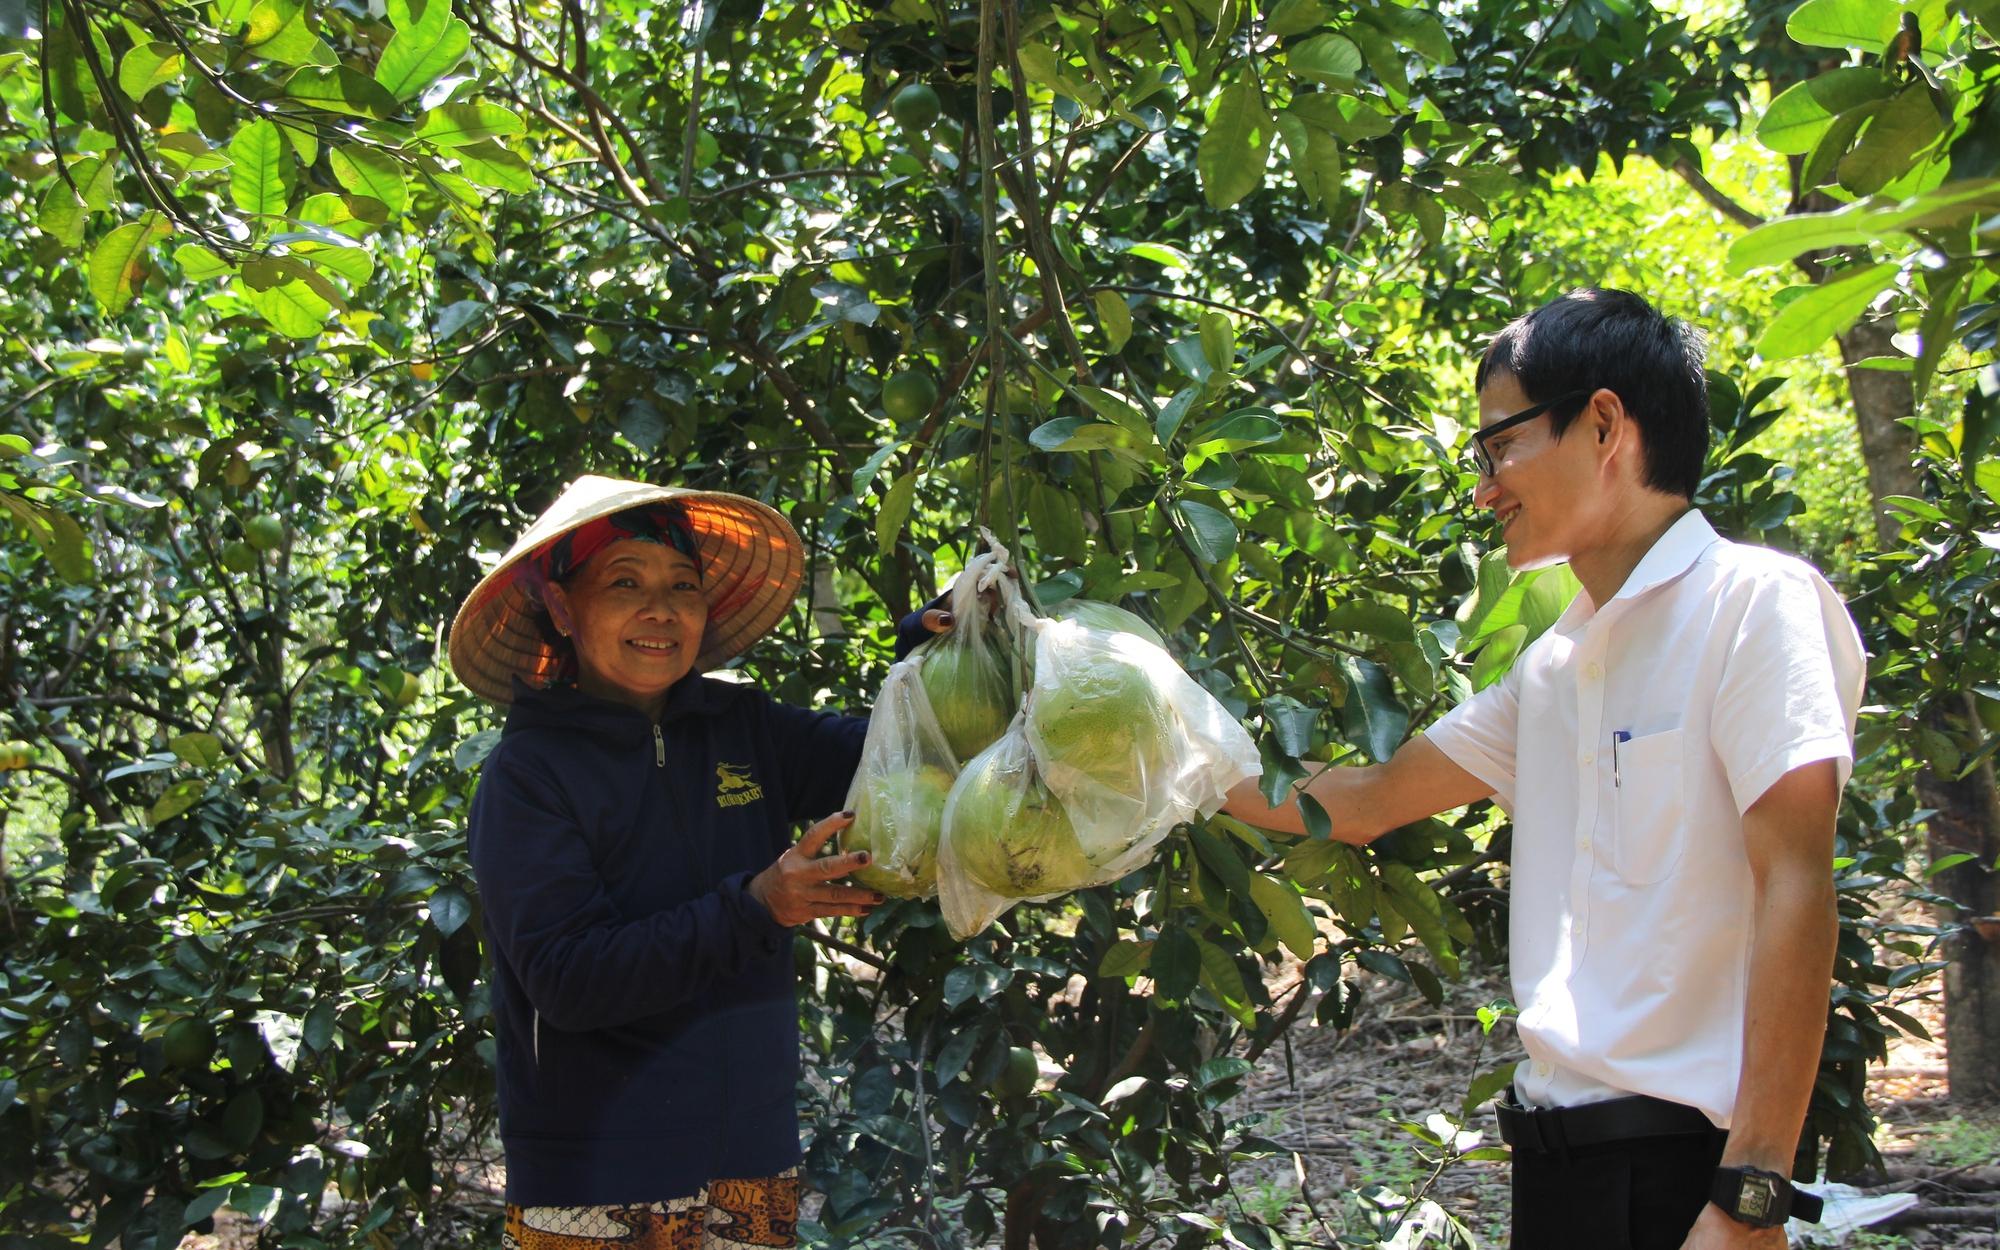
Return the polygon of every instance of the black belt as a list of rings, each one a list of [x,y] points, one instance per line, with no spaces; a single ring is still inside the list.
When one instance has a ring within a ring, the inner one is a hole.
[[[1496,1107],[1502,1139],[1515,1148],[1551,1153],[1638,1138],[1709,1135],[1721,1133],[1700,1110],[1686,1105],[1648,1096],[1635,1095],[1586,1104],[1555,1108],[1528,1108],[1518,1104],[1511,1086]]]

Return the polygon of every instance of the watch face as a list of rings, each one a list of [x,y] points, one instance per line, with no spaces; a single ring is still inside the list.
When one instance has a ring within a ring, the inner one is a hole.
[[[1738,1214],[1746,1220],[1761,1220],[1767,1218],[1773,1206],[1774,1188],[1769,1179],[1760,1176],[1746,1175],[1742,1179],[1738,1200]]]

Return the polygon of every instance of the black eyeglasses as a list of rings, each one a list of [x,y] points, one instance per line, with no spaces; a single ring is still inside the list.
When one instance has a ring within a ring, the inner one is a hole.
[[[1534,419],[1563,404],[1586,398],[1594,392],[1588,388],[1569,392],[1511,415],[1475,431],[1467,449],[1473,468],[1483,476],[1493,477],[1497,468],[1487,447],[1487,440],[1507,429]]]

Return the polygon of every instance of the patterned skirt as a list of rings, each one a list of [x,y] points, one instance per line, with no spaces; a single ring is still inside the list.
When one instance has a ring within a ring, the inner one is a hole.
[[[791,1249],[797,1246],[796,1227],[800,1190],[797,1168],[776,1176],[756,1179],[714,1180],[694,1196],[646,1204],[569,1207],[507,1207],[503,1250],[735,1250],[742,1247]]]

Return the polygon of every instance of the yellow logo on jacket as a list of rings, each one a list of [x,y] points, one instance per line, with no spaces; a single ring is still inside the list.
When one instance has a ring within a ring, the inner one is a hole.
[[[718,762],[716,767],[717,781],[716,800],[718,807],[725,808],[739,806],[762,800],[764,795],[761,785],[750,775],[750,766]]]

